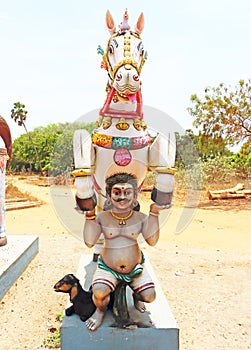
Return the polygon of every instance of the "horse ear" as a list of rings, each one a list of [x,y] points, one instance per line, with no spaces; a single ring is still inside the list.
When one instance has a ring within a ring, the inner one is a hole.
[[[112,16],[110,12],[108,11],[110,10],[107,10],[106,15],[106,24],[111,35],[115,32],[116,28],[115,29],[115,24]]]
[[[141,13],[136,24],[135,29],[136,33],[141,34],[144,28],[144,15],[145,14]]]

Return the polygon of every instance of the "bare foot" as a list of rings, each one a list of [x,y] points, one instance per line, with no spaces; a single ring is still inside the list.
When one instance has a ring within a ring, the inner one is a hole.
[[[105,312],[102,311],[97,308],[95,312],[86,322],[86,326],[89,330],[93,331],[97,330],[102,323],[104,316]]]
[[[142,313],[143,313],[147,310],[146,309],[144,302],[141,301],[137,299],[138,298],[134,295],[133,294],[134,304],[135,308]]]
[[[5,246],[7,243],[7,237],[1,237],[0,240],[0,246]]]

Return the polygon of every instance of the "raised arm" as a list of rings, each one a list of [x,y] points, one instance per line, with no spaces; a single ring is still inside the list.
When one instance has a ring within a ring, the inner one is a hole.
[[[155,246],[157,243],[159,239],[160,232],[159,223],[159,216],[160,210],[167,209],[171,207],[169,206],[160,206],[155,203],[154,203],[150,205],[150,210],[148,218],[144,222],[142,230],[142,234],[146,242],[151,246]]]
[[[83,235],[85,244],[90,248],[94,246],[98,240],[102,230],[101,231],[101,226],[98,219],[96,217],[95,213],[95,209],[86,213],[86,219],[84,227]]]

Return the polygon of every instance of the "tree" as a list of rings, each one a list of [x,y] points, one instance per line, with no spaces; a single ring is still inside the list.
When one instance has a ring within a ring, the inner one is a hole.
[[[17,122],[19,126],[22,126],[23,125],[29,139],[33,147],[39,164],[39,168],[42,175],[43,177],[43,172],[42,167],[37,149],[29,132],[28,131],[24,122],[25,121],[27,116],[27,112],[25,109],[25,105],[20,103],[21,102],[16,102],[15,104],[14,102],[14,107],[11,111],[11,118],[13,118],[15,122]]]
[[[195,94],[192,95],[190,99],[194,106],[187,109],[193,118],[195,118],[193,125],[200,130],[201,134],[217,139],[218,138],[223,138],[227,145],[236,145],[245,140],[251,139],[251,81],[240,80],[238,84],[233,90],[221,83],[218,87],[207,87],[205,90],[205,95],[203,99],[201,99]]]
[[[217,156],[227,156],[231,155],[231,151],[226,147],[226,143],[225,139],[222,138],[222,136],[210,136],[200,133],[199,134],[196,139],[198,151],[201,158],[201,159],[206,160],[210,157],[211,158],[213,158]]]
[[[73,166],[74,162],[73,157],[73,138],[74,130],[71,128],[66,128],[63,133],[59,134],[55,143],[52,151],[49,155],[49,160],[47,169],[49,172],[49,176],[55,176],[61,174],[65,175],[65,173],[73,170]]]
[[[25,134],[14,140],[13,147],[13,155],[10,164],[10,170],[15,171],[19,171],[31,169],[32,171],[37,172],[42,167],[43,172],[47,172],[52,176],[60,174],[63,174],[73,166],[73,134],[76,129],[86,129],[90,134],[95,127],[95,123],[82,124],[74,123],[60,123],[58,124],[51,124],[45,127],[42,126],[34,129],[35,130],[29,133],[29,134],[33,141],[32,144]],[[38,159],[35,150],[33,146],[35,146],[40,161],[38,164]]]
[[[181,166],[185,166],[189,164],[193,164],[194,162],[198,160],[199,156],[197,147],[197,137],[190,128],[182,135],[177,132],[175,133],[176,141],[176,150],[177,148],[176,157],[176,165],[177,167]]]
[[[206,160],[213,157],[220,156],[228,156],[232,154],[226,147],[225,140],[221,136],[217,137],[208,136],[201,133],[199,135],[195,135],[191,129],[187,129],[183,135],[176,133],[176,139],[177,149],[176,160],[177,166],[186,164],[190,164],[194,163],[196,159]]]
[[[228,162],[237,168],[239,172],[240,173],[244,174],[245,173],[250,174],[251,168],[251,140],[242,145],[240,151],[228,158]]]

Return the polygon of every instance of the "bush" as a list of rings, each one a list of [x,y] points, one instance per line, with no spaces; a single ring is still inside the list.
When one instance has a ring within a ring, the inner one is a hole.
[[[251,176],[251,167],[246,167],[246,163],[234,161],[233,162],[232,157],[217,156],[213,158],[208,158],[205,160],[201,160],[196,164],[190,165],[186,167],[182,165],[178,167],[178,172],[176,175],[176,179],[177,187],[182,188],[191,188],[197,190],[204,189],[210,186],[220,184],[224,184],[235,183],[239,181],[244,179],[248,180]]]

